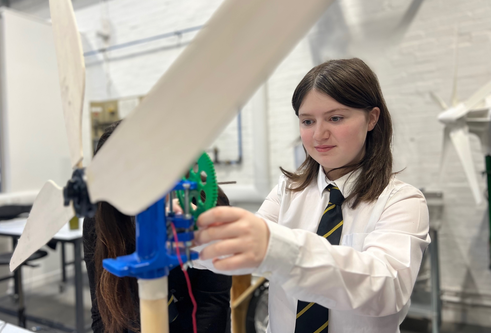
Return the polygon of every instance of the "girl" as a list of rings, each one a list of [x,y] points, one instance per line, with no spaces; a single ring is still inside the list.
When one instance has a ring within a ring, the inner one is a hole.
[[[425,249],[429,243],[429,219],[425,198],[419,190],[395,178],[392,169],[391,141],[392,135],[391,119],[376,76],[361,59],[331,60],[314,68],[300,81],[293,95],[292,104],[299,121],[301,139],[308,157],[296,172],[289,172],[283,169],[278,185],[273,189],[255,215],[239,208],[218,207],[202,214],[197,222],[200,229],[196,234],[196,243],[201,244],[217,241],[205,247],[200,254],[201,260],[213,259],[211,264],[216,270],[237,273],[255,272],[270,278],[268,332],[280,333],[299,332],[349,332],[396,333],[407,312],[411,294]]]
[[[102,202],[98,207],[95,218],[88,218],[84,220],[83,228],[84,256],[88,271],[92,305],[92,330],[97,333],[110,332],[140,332],[139,318],[138,287],[135,278],[119,278],[104,270],[102,266],[102,260],[129,254],[135,252],[135,226],[134,217],[126,216],[108,203]],[[198,332],[203,333],[230,332],[230,299],[231,277],[214,273],[207,270],[188,269],[194,296],[198,305],[196,317]],[[169,309],[170,332],[193,332],[192,317],[193,306],[189,296],[185,278],[180,267],[175,267],[170,273],[168,278],[170,302]],[[96,153],[116,128],[120,122],[116,122],[107,128],[98,143]],[[228,199],[219,187],[217,205],[229,205]]]

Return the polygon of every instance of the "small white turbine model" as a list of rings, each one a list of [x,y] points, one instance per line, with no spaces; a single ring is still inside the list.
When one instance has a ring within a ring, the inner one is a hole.
[[[491,94],[485,98],[484,105],[480,107],[476,107],[467,114],[466,121],[470,133],[472,133],[478,136],[480,140],[481,144],[481,149],[486,158],[486,168],[489,178],[489,172],[491,169],[491,161],[487,161],[491,158]]]
[[[482,196],[479,187],[477,176],[471,154],[471,150],[469,138],[469,132],[477,135],[481,143],[481,149],[485,157],[487,181],[488,217],[489,230],[491,230],[491,212],[488,207],[491,207],[491,82],[489,82],[469,98],[466,102],[458,104],[454,107],[442,112],[437,118],[445,124],[445,132],[443,152],[441,162],[441,167],[445,160],[448,147],[448,138],[450,138],[456,149],[463,166],[473,194],[476,204],[482,203]],[[445,110],[446,105],[439,97],[433,94],[433,96]],[[491,232],[489,238],[489,258],[491,259]],[[489,266],[491,270],[491,260]]]
[[[469,130],[477,134],[481,140],[482,147],[485,154],[489,154],[489,133],[484,129],[489,129],[483,120],[485,117],[489,123],[489,114],[484,117],[478,117],[482,114],[482,110],[472,110],[483,103],[487,96],[491,94],[491,82],[490,81],[464,102],[459,103],[449,109],[442,99],[433,94],[432,96],[436,99],[445,111],[441,112],[437,119],[445,125],[443,149],[441,161],[442,166],[446,158],[449,145],[449,139],[451,140],[457,152],[463,167],[476,203],[479,204],[482,202],[482,195],[479,188],[478,180],[471,154],[471,150],[469,138]]]
[[[10,269],[14,270],[33,253],[50,240],[59,229],[76,214],[82,216],[95,214],[95,202],[106,201],[127,215],[136,215],[164,196],[204,148],[208,146],[233,117],[237,109],[242,106],[334,0],[225,0],[193,41],[159,80],[141,103],[119,126],[87,167],[82,170],[81,117],[85,78],[82,49],[70,0],[49,0],[60,76],[61,92],[74,176],[63,190],[52,181],[48,181],[37,196],[23,232],[10,263]],[[142,313],[142,332],[167,332],[168,328],[157,318],[147,319],[150,313]],[[157,301],[166,306],[167,299],[141,299],[140,304],[143,310],[143,303],[155,308]],[[152,292],[140,290],[140,296]]]

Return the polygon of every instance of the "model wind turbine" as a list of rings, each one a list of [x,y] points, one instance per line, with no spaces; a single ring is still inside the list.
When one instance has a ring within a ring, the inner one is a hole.
[[[48,180],[37,197],[10,264],[12,271],[50,239],[72,216],[90,216],[94,214],[96,202],[107,201],[125,214],[136,215],[160,200],[170,191],[189,165],[226,125],[233,117],[235,112],[254,92],[315,22],[333,0],[252,0],[248,1],[226,0],[192,42],[156,84],[142,102],[121,124],[86,168],[81,168],[81,119],[84,81],[84,68],[80,41],[70,0],[49,0],[55,34],[62,96],[74,172],[64,189]],[[141,308],[142,332],[166,332],[168,328],[151,313],[143,313],[144,309],[154,309],[159,304],[166,304],[166,297],[140,300]],[[140,295],[151,292],[140,289]]]
[[[441,162],[442,166],[446,158],[449,146],[449,141],[451,141],[455,148],[462,164],[476,203],[480,204],[482,200],[482,195],[479,188],[477,176],[472,158],[469,137],[469,124],[474,124],[472,127],[481,139],[484,148],[488,145],[487,141],[482,139],[485,134],[482,130],[483,126],[475,126],[476,120],[482,123],[482,118],[478,115],[482,115],[482,111],[474,110],[473,109],[484,103],[486,97],[491,94],[491,82],[488,83],[482,87],[464,102],[456,103],[454,96],[454,106],[448,108],[441,98],[432,93],[432,95],[438,102],[445,111],[441,112],[438,116],[438,120],[445,125],[444,134],[443,152]],[[485,155],[489,152],[484,151]]]
[[[488,206],[491,207],[491,131],[490,125],[491,123],[491,81],[486,84],[482,87],[463,103],[456,103],[456,82],[454,80],[453,107],[448,108],[441,98],[432,93],[432,95],[445,111],[439,114],[438,120],[445,125],[444,136],[443,151],[441,161],[441,168],[446,158],[450,141],[453,143],[463,167],[476,203],[479,204],[483,201],[474,164],[471,154],[471,149],[469,137],[470,133],[476,134],[480,139],[482,151],[485,157],[487,177],[487,190]],[[491,213],[488,208],[488,212],[489,226],[491,231]],[[490,259],[491,257],[491,233],[490,235]]]

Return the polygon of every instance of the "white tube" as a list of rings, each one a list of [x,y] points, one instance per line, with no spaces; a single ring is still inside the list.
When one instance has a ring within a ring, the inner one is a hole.
[[[140,310],[141,332],[144,333],[169,333],[168,316],[168,308],[167,304],[168,292],[168,280],[166,275],[164,277],[156,279],[138,279],[140,303]]]

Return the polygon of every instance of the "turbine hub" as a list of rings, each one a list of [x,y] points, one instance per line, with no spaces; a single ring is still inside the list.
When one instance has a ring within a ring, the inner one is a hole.
[[[85,168],[79,168],[75,169],[70,180],[68,180],[67,185],[63,188],[64,202],[64,206],[68,206],[72,202],[77,217],[94,217],[96,210],[97,206],[91,202],[89,197],[88,190],[85,178]]]

